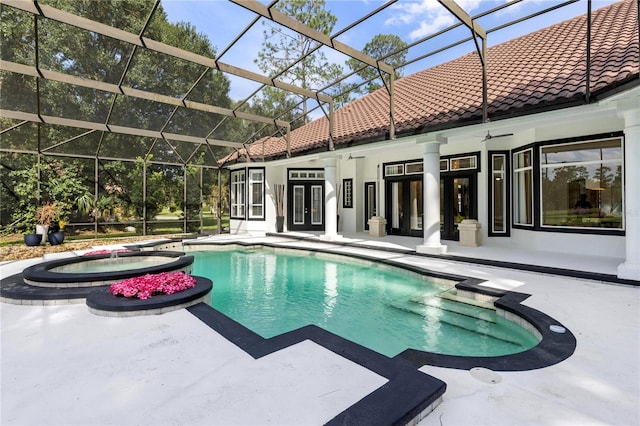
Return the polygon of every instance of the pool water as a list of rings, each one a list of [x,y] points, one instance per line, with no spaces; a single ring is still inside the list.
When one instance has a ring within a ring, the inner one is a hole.
[[[534,336],[519,326],[496,315],[495,311],[449,300],[454,291],[452,282],[428,280],[417,274],[399,268],[342,260],[313,253],[292,254],[259,249],[255,250],[217,250],[191,253],[195,256],[193,274],[208,277],[214,282],[210,305],[265,338],[269,338],[306,325],[313,324],[388,356],[394,356],[409,348],[444,354],[468,356],[497,356],[520,352],[535,346],[538,342]]]

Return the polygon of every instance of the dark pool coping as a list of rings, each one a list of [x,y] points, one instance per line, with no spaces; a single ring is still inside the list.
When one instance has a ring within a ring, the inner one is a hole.
[[[5,303],[26,304],[37,304],[35,303],[25,303],[28,302],[66,301],[81,301],[86,298],[89,293],[102,287],[98,286],[85,287],[81,286],[77,287],[43,287],[30,285],[24,282],[22,273],[18,273],[0,280],[0,297]],[[102,286],[108,289],[108,285]]]
[[[77,256],[41,262],[24,269],[22,273],[23,277],[29,284],[36,286],[40,283],[62,284],[70,287],[74,283],[78,283],[79,287],[83,283],[117,281],[131,277],[131,270],[90,273],[74,273],[54,272],[50,269],[70,264],[101,259],[109,259],[112,254],[96,254],[98,255]],[[159,265],[135,269],[136,275],[141,275],[174,271],[191,266],[193,262],[193,256],[186,256],[184,252],[170,251],[134,251],[130,252],[118,253],[118,257],[147,257],[154,256],[175,258],[175,260]]]
[[[266,339],[221,313],[205,303],[201,303],[186,309],[208,326],[244,351],[255,359],[265,356],[304,341],[309,340],[377,374],[386,378],[388,382],[331,419],[327,425],[384,425],[407,424],[422,417],[432,410],[446,390],[446,383],[436,378],[421,372],[406,360],[390,358],[343,338],[314,325],[310,325],[270,338]]]
[[[475,367],[483,367],[497,371],[525,371],[548,367],[563,361],[574,353],[577,343],[576,338],[566,326],[544,313],[520,303],[531,296],[527,294],[481,286],[484,280],[460,275],[438,273],[413,265],[409,265],[390,259],[382,259],[360,253],[355,254],[351,253],[347,254],[322,248],[291,246],[281,243],[241,241],[218,241],[214,243],[205,240],[189,241],[185,246],[201,247],[214,246],[264,247],[321,253],[329,253],[333,255],[355,258],[405,269],[419,274],[457,282],[456,288],[496,297],[495,306],[520,318],[537,330],[541,338],[540,342],[531,349],[515,354],[492,357],[482,357],[447,355],[412,349],[406,350],[394,357],[407,360],[417,368],[427,365],[449,368],[468,370]],[[550,329],[551,324],[565,328],[565,333],[554,333]],[[414,254],[403,252],[402,254]]]

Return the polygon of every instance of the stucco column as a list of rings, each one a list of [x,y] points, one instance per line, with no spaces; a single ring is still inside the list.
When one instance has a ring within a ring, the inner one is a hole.
[[[325,164],[324,170],[325,176],[325,233],[319,237],[324,240],[335,240],[341,238],[337,233],[337,174],[336,170],[337,160],[336,158],[327,158],[323,160]]]
[[[621,114],[625,119],[624,140],[625,146],[624,183],[625,187],[624,200],[625,205],[624,212],[625,234],[625,262],[618,266],[617,274],[619,278],[636,280],[640,281],[640,226],[640,115],[637,109],[637,98],[635,98],[636,107],[632,106]]]
[[[446,254],[447,246],[441,244],[440,235],[440,154],[439,152],[440,142],[434,141],[430,141],[424,144],[423,165],[423,215],[424,213],[423,227],[424,243],[416,247],[417,253],[434,254]]]

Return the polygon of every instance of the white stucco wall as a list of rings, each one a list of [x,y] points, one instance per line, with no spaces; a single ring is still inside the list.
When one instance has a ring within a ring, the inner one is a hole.
[[[534,231],[512,228],[509,237],[488,237],[488,174],[490,170],[488,151],[508,151],[534,143],[620,131],[624,130],[625,123],[616,112],[616,108],[606,104],[593,104],[579,107],[444,131],[427,137],[442,142],[439,155],[446,156],[480,152],[480,167],[477,177],[477,207],[478,219],[482,227],[482,244],[542,251],[593,255],[593,251],[596,246],[599,255],[620,258],[625,257],[625,236],[572,233],[568,232]],[[337,155],[337,184],[342,185],[344,179],[353,179],[353,208],[343,208],[344,187],[338,202],[338,213],[340,217],[338,232],[347,234],[364,231],[364,182],[376,182],[378,215],[385,217],[385,183],[383,177],[383,164],[397,161],[422,160],[424,146],[417,142],[417,137],[409,137],[338,150],[334,153],[324,153],[265,163],[267,181],[266,196],[266,221],[231,221],[231,231],[254,234],[275,231],[275,208],[272,202],[271,190],[273,183],[287,184],[287,168],[322,168],[324,164],[322,157]],[[488,130],[494,135],[509,133],[514,135],[482,141]],[[252,163],[248,166],[260,166],[260,163]],[[285,196],[285,212],[288,201]],[[419,137],[425,141],[425,134]]]

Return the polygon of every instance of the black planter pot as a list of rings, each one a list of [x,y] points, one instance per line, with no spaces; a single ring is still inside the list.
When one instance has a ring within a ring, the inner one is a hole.
[[[59,231],[52,233],[48,234],[48,240],[51,245],[58,245],[63,243],[64,239],[65,236],[64,231]]]
[[[282,233],[283,232],[284,220],[284,216],[276,216],[276,229],[278,233]]]
[[[42,234],[25,234],[24,237],[24,241],[27,246],[31,246],[31,247],[40,245],[42,241]]]

